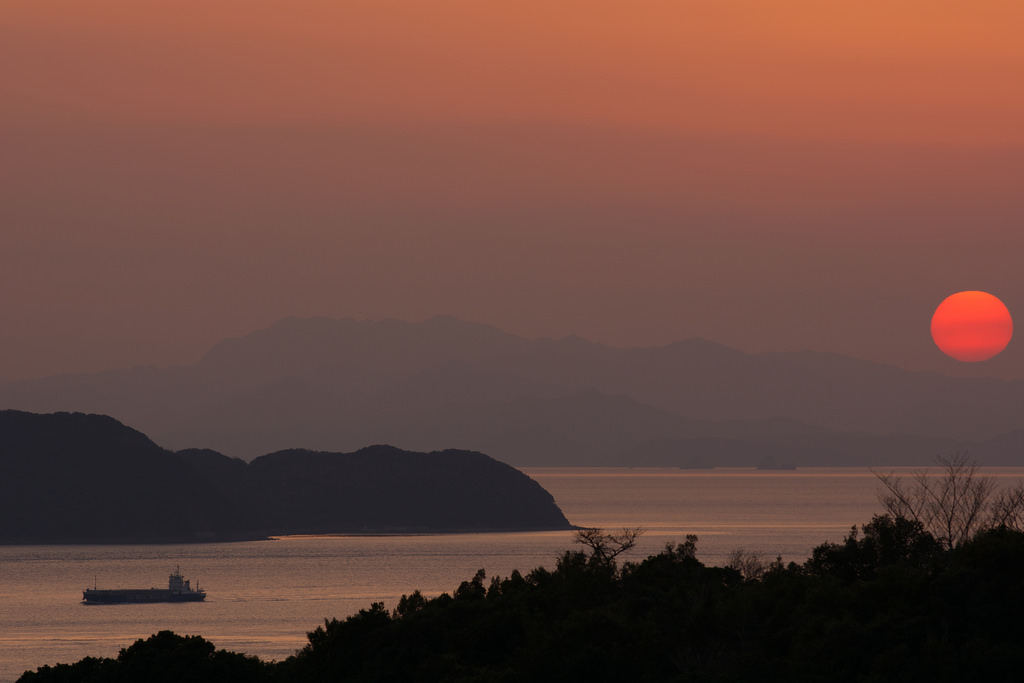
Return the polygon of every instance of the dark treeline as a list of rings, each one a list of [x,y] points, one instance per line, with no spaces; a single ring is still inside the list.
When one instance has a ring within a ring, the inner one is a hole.
[[[218,650],[204,638],[163,632],[123,650],[116,659],[87,659],[23,674],[21,683],[147,681],[538,681],[561,680],[634,681],[1016,681],[1024,667],[1024,571],[1024,533],[1004,527],[987,528],[952,548],[928,532],[919,521],[883,515],[856,529],[843,542],[822,544],[803,564],[764,563],[738,555],[728,567],[709,567],[697,560],[695,536],[641,561],[619,563],[615,546],[624,536],[580,535],[585,548],[565,552],[553,567],[488,579],[482,570],[451,593],[427,599],[418,592],[403,597],[392,613],[378,602],[344,620],[330,619],[310,633],[308,644],[292,657],[276,663]]]

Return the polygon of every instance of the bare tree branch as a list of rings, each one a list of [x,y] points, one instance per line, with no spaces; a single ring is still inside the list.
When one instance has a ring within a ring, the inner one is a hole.
[[[753,552],[749,553],[742,549],[736,549],[730,553],[728,563],[724,566],[737,570],[745,580],[754,581],[761,579],[769,569],[770,564],[762,553]]]
[[[1024,531],[1024,481],[1013,488],[998,492],[991,504],[986,525],[993,528],[1004,527],[1018,531]]]
[[[598,528],[586,528],[578,529],[575,533],[574,542],[590,547],[593,557],[604,563],[609,563],[620,554],[629,550],[635,546],[639,538],[643,533],[643,528],[638,527],[634,528],[623,528],[620,534],[607,533]]]
[[[1021,525],[1024,521],[1024,483],[1012,491],[996,494],[996,484],[992,478],[978,476],[980,466],[963,451],[948,457],[940,456],[935,459],[941,468],[937,476],[933,476],[926,470],[913,473],[913,484],[905,485],[904,480],[892,473],[884,474],[874,472],[882,485],[877,497],[889,515],[919,522],[948,549],[952,549],[967,541],[984,529],[999,526]]]

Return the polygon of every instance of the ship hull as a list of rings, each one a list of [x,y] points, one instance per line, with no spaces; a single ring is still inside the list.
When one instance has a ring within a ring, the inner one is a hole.
[[[123,589],[101,590],[90,589],[83,592],[83,601],[88,604],[135,604],[139,603],[196,602],[204,600],[206,596],[204,592],[177,593],[166,589],[157,589]]]

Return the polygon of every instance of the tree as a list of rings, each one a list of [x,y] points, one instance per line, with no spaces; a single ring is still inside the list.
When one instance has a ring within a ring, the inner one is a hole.
[[[591,549],[591,558],[601,564],[612,564],[617,556],[633,548],[636,544],[638,539],[643,533],[643,528],[637,527],[635,528],[623,528],[622,532],[617,534],[607,533],[598,528],[582,528],[577,530],[574,535],[574,542],[585,546]]]
[[[871,522],[861,527],[863,535],[859,537],[857,527],[853,527],[844,541],[838,544],[827,542],[814,548],[811,557],[804,563],[804,570],[814,576],[833,576],[847,581],[866,580],[874,579],[880,568],[898,565],[918,569],[927,568],[941,551],[940,543],[926,531],[920,521],[886,515],[876,515]]]
[[[200,636],[183,636],[165,629],[144,640],[140,639],[130,646],[121,650],[116,659],[99,659],[88,657],[73,665],[59,664],[55,667],[42,667],[36,672],[27,672],[18,680],[23,683],[120,683],[126,681],[144,681],[158,683],[180,681],[258,683],[269,679],[270,666],[251,656],[223,650],[216,650],[214,645]]]
[[[1024,531],[1024,482],[1020,482],[1013,488],[1001,491],[996,494],[990,507],[988,522],[987,526],[992,529],[1005,528],[1015,531]]]
[[[422,610],[426,606],[428,602],[419,589],[408,595],[403,594],[400,599],[392,615],[393,618],[397,618],[404,617]]]
[[[732,551],[729,555],[726,567],[737,571],[744,580],[755,581],[761,579],[768,570],[771,565],[763,553],[752,552],[748,552],[741,548]]]
[[[918,522],[948,550],[952,550],[972,538],[980,531],[1003,526],[1019,530],[1024,519],[1024,483],[1009,491],[997,492],[994,479],[978,476],[980,466],[963,451],[948,457],[940,456],[935,459],[942,469],[937,476],[932,477],[927,470],[915,473],[910,483],[892,473],[884,474],[874,472],[882,485],[878,496],[887,513],[895,518],[902,518]]]

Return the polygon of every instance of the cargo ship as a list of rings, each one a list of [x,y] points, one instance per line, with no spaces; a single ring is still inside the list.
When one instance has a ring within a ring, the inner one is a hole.
[[[83,602],[87,604],[113,604],[136,603],[173,602],[190,602],[201,601],[205,599],[207,593],[199,588],[198,582],[195,588],[191,587],[189,580],[185,580],[180,573],[180,568],[169,575],[168,588],[130,589],[84,589],[83,594]]]

